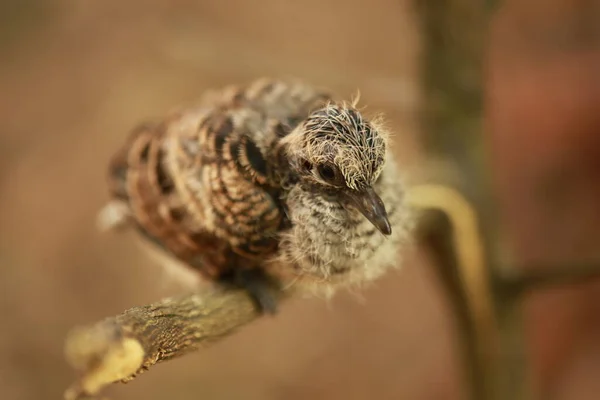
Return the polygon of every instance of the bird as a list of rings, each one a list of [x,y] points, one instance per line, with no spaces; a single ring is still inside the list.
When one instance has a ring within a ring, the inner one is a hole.
[[[390,134],[380,113],[370,118],[358,106],[358,96],[350,101],[335,99],[331,92],[300,80],[269,78],[259,78],[243,84],[235,84],[205,91],[195,103],[170,111],[158,119],[137,124],[110,158],[108,170],[109,214],[104,223],[111,229],[129,227],[169,258],[180,262],[206,280],[247,290],[260,312],[276,313],[278,305],[272,290],[282,284],[305,292],[330,295],[340,288],[371,281],[398,264],[398,247],[408,240],[412,218],[404,199],[406,188],[404,176],[389,151]]]

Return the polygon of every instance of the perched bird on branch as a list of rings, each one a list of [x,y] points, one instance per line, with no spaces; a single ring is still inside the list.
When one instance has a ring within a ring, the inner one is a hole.
[[[269,289],[274,282],[327,293],[341,286],[372,280],[398,262],[397,248],[405,236],[411,220],[403,202],[403,180],[388,150],[388,135],[380,117],[369,119],[356,108],[356,102],[337,102],[326,92],[300,82],[261,79],[244,86],[232,86],[206,94],[196,106],[172,113],[157,123],[142,124],[135,129],[111,161],[109,171],[111,226],[132,226],[164,252],[210,280],[246,288],[263,311],[272,312],[277,308]]]

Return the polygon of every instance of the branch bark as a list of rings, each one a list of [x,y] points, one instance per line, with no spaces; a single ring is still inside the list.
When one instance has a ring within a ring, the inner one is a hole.
[[[177,297],[168,298],[152,304],[132,308],[118,315],[89,326],[74,329],[69,335],[66,342],[66,357],[71,365],[79,374],[77,381],[65,392],[66,400],[82,399],[92,397],[109,384],[120,381],[127,382],[157,363],[189,353],[230,335],[243,326],[258,318],[260,314],[250,296],[243,290],[215,290],[211,292],[195,292]],[[281,291],[278,298],[283,299],[284,295]]]

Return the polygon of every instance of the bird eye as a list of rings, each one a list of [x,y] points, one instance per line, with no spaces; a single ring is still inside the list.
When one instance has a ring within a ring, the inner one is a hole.
[[[335,180],[337,176],[335,171],[333,167],[327,164],[323,164],[318,166],[318,172],[322,179],[330,182]]]
[[[312,170],[312,164],[307,160],[302,160],[301,164],[303,169],[307,172]]]

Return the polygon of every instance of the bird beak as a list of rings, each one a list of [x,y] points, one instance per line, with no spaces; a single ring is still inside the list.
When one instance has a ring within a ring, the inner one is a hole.
[[[383,235],[390,235],[392,231],[391,227],[383,201],[375,192],[371,187],[365,190],[348,192],[347,195],[352,205],[356,207]]]

